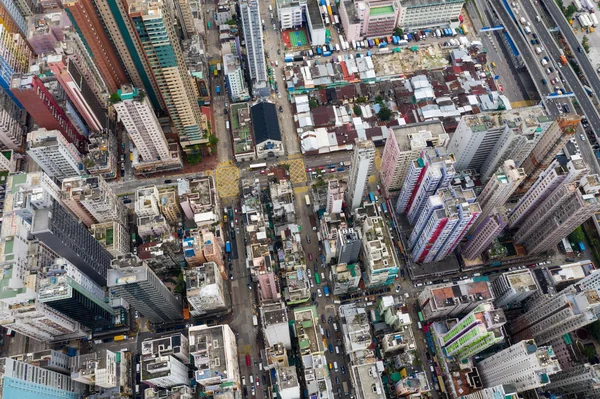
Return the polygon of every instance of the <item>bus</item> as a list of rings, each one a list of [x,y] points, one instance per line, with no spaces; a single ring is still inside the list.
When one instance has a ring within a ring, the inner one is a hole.
[[[310,198],[308,194],[306,194],[305,197],[306,206],[310,206],[311,205]]]
[[[446,393],[445,385],[443,380],[441,376],[439,374],[437,377],[440,390],[442,393]]]
[[[318,273],[316,273],[314,274],[315,278],[315,281],[317,285],[320,285],[321,281]]]
[[[227,241],[226,244],[226,248],[225,246],[226,253],[230,253],[231,251],[231,245],[230,241]]]
[[[369,195],[369,199],[371,203],[374,203],[375,201],[375,197],[373,192],[370,192]]]
[[[259,163],[257,164],[252,164],[249,166],[250,170],[255,170],[262,169],[266,168],[267,164],[265,163]]]
[[[419,321],[422,322],[424,321],[423,315],[421,311],[418,312]]]
[[[133,243],[136,243],[136,234],[135,232],[131,234],[131,238]]]
[[[593,91],[588,85],[584,85],[583,87],[586,92],[589,96],[593,96],[594,92]]]

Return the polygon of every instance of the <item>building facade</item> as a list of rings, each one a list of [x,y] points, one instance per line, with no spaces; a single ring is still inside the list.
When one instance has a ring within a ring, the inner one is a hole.
[[[261,85],[266,83],[268,79],[266,63],[264,54],[263,33],[261,19],[260,8],[258,0],[246,0],[239,3],[243,30],[247,53],[249,73],[251,79],[255,85]]]
[[[530,269],[524,269],[523,270],[511,271],[503,273],[496,278],[492,283],[492,288],[495,298],[494,302],[497,307],[506,308],[514,304],[521,305],[523,301],[538,291],[538,286]]]
[[[363,200],[366,190],[368,179],[371,173],[373,165],[375,153],[375,146],[373,142],[369,140],[357,141],[354,147],[354,149],[351,168],[348,183],[347,194],[348,198],[347,202],[350,207],[351,211],[353,211],[360,206]]]

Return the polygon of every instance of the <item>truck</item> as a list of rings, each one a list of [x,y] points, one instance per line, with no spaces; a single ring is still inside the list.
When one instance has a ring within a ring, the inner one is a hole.
[[[228,120],[226,122],[226,129],[229,130],[230,128],[230,124]]]
[[[525,18],[523,17],[521,17],[519,21],[520,21],[521,24],[525,25],[527,22]]]
[[[592,23],[592,24],[595,28],[599,23],[598,17],[597,17],[595,13],[590,13],[589,15],[591,19]]]
[[[566,65],[567,64],[567,60],[565,55],[563,54],[561,54],[560,59],[560,61],[562,65]]]
[[[220,86],[217,86],[216,89],[216,94],[219,95],[220,95],[221,90]]]
[[[258,326],[258,320],[257,315],[253,315],[253,326]]]
[[[316,50],[317,54],[320,55],[322,54],[322,50],[321,47],[317,47]]]
[[[231,251],[231,244],[229,240],[228,242],[227,240],[225,248],[226,252],[226,253],[230,253]]]
[[[589,96],[593,96],[594,93],[592,89],[587,85],[583,85],[583,87],[586,92]]]
[[[306,206],[310,207],[311,204],[309,195],[307,194],[305,194],[305,200]]]
[[[314,215],[311,214],[309,217],[309,220],[313,231],[316,231],[317,229],[316,219]]]
[[[127,339],[126,335],[116,335],[118,336],[114,336],[114,341],[120,341],[125,340]]]
[[[329,289],[327,285],[325,285],[323,289],[324,294],[327,298],[330,294]]]
[[[579,250],[583,252],[584,250],[585,252],[585,247],[583,243],[581,242],[578,243]]]

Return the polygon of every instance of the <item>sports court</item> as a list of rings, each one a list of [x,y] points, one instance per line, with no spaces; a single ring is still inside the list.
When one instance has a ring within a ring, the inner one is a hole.
[[[298,30],[291,30],[282,32],[282,37],[284,44],[286,48],[290,48],[307,47],[308,45],[308,41],[306,32],[303,28]]]

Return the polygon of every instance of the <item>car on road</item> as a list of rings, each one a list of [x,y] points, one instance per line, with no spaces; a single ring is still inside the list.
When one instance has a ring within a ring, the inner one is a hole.
[[[400,285],[396,286],[396,293],[400,292],[400,286],[398,286]]]
[[[333,353],[334,349],[333,351],[333,347],[331,343],[328,344],[328,349],[330,353]]]
[[[312,262],[313,258],[312,253],[309,252],[308,255],[309,260],[311,260]]]
[[[245,376],[242,376],[242,385],[246,386],[244,385],[246,385],[246,381]]]
[[[333,316],[330,315],[328,319],[328,324],[332,324],[333,320]]]
[[[233,273],[230,273],[229,276],[230,280],[233,280],[234,278]]]
[[[337,376],[335,377],[336,383],[336,384],[340,384],[340,381],[339,376]]]
[[[318,265],[315,261],[314,266],[314,271],[317,272],[318,272]]]
[[[251,359],[250,355],[246,355],[246,365],[249,367],[251,364]]]
[[[585,136],[582,134],[580,134],[580,139],[583,141],[585,141]]]
[[[330,334],[331,336],[330,331],[329,329],[328,329],[326,329],[326,337],[329,338],[330,338]]]
[[[263,373],[262,378],[263,385],[264,383],[266,386],[266,377]]]
[[[342,374],[345,374],[346,370],[345,371],[345,366],[343,365],[342,364],[341,369]]]
[[[309,243],[310,245],[311,241],[309,236],[307,233],[306,238],[307,243]]]
[[[168,179],[164,181],[165,184],[169,184],[173,182],[171,179]]]
[[[316,298],[316,294],[314,291],[311,295],[312,302],[313,300],[314,302]]]
[[[325,315],[323,314],[322,313],[321,318],[322,323],[325,323],[326,319],[325,320]]]
[[[248,284],[248,289],[251,290],[252,290],[252,285],[250,284]]]

